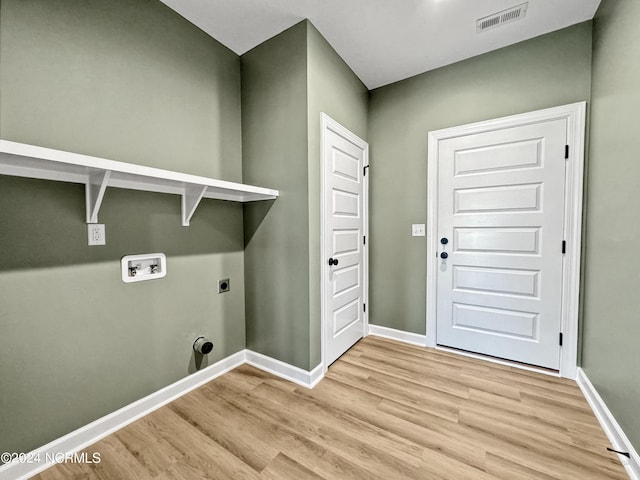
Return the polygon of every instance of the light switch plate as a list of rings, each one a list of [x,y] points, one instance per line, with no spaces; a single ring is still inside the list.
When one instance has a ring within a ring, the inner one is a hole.
[[[425,224],[412,224],[412,236],[417,237],[415,236],[420,236],[424,237],[425,235]]]
[[[88,246],[101,245],[105,245],[106,243],[105,228],[105,224],[88,224]]]

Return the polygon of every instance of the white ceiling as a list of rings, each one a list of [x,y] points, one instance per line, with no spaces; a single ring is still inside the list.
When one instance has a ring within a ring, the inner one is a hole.
[[[160,0],[236,53],[242,54],[305,18],[309,19],[370,90],[402,79],[593,18],[600,0],[530,0],[526,18],[477,34],[475,23],[477,19],[520,4],[526,0]]]

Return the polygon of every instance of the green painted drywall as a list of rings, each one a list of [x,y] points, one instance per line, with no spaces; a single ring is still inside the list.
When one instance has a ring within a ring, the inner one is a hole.
[[[311,368],[321,363],[320,269],[325,263],[320,256],[320,230],[321,166],[320,148],[321,136],[321,113],[324,112],[363,139],[367,140],[368,112],[368,91],[364,85],[312,24],[307,21],[308,121],[308,152],[309,163],[308,174],[309,196],[309,276],[310,364]]]
[[[108,188],[98,220],[106,225],[107,246],[87,247],[83,186],[0,175],[0,451],[28,451],[157,390],[197,370],[191,347],[196,335],[205,334],[217,345],[213,353],[199,363],[199,368],[245,348],[242,205],[204,199],[188,228],[181,226],[179,196]],[[240,58],[157,1],[147,0],[1,0],[0,15],[0,138],[236,181],[241,180]],[[159,252],[167,254],[168,275],[165,279],[126,285],[120,280],[120,258],[125,254]],[[231,293],[217,295],[217,280],[231,277]]]
[[[637,210],[640,199],[638,188],[640,145],[637,141],[637,117],[640,104],[640,37],[638,29],[640,18],[640,3],[630,0],[604,0],[594,20],[592,94],[589,162],[584,273],[584,325],[582,366],[636,449],[640,451],[640,417],[637,410],[640,403],[640,365],[638,353],[639,323],[640,258],[636,252],[640,233]]]
[[[307,57],[306,22],[301,22],[243,55],[241,59],[242,67],[242,122],[243,176],[245,183],[266,185],[280,190],[280,197],[273,202],[246,205],[244,209],[246,313],[247,348],[305,369],[309,369],[309,257],[307,139]]]
[[[0,123],[3,138],[129,162],[241,182],[240,73],[238,56],[156,0],[86,0],[2,0],[0,43],[3,66],[1,73],[2,89]]]
[[[585,100],[590,96],[591,22],[586,22],[395,83],[370,92],[369,116],[370,172],[370,323],[421,334],[426,332],[426,238],[411,236],[411,223],[426,223],[427,193],[427,135],[428,131]]]
[[[314,368],[321,362],[320,282],[320,113],[325,112],[366,139],[368,92],[361,82],[310,22],[304,21],[242,55],[242,106],[243,178],[246,183],[265,184],[280,190],[280,197],[271,204],[245,205],[245,267],[247,344],[248,348],[307,370]]]

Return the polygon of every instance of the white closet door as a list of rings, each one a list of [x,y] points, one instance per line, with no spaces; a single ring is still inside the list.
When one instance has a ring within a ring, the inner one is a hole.
[[[324,226],[326,250],[328,254],[323,267],[329,270],[325,282],[325,312],[324,318],[326,366],[330,365],[364,335],[364,248],[363,244],[364,232],[364,176],[363,169],[365,162],[366,146],[356,144],[338,130],[328,126],[324,131],[324,199]]]

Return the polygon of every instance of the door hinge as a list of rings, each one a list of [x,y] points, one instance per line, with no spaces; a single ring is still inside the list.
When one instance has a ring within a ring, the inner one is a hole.
[[[566,254],[566,240],[563,240],[562,243],[562,254]]]
[[[565,145],[565,157],[563,158],[568,159],[569,159],[569,149],[570,149],[569,145]]]
[[[563,334],[561,331],[559,334],[559,345],[562,346],[563,344]]]
[[[363,303],[363,310],[366,314],[366,303]]]
[[[365,177],[367,173],[367,169],[369,168],[369,165],[365,165],[363,168],[363,174]]]
[[[363,244],[366,245],[366,236],[367,235],[363,236]]]

